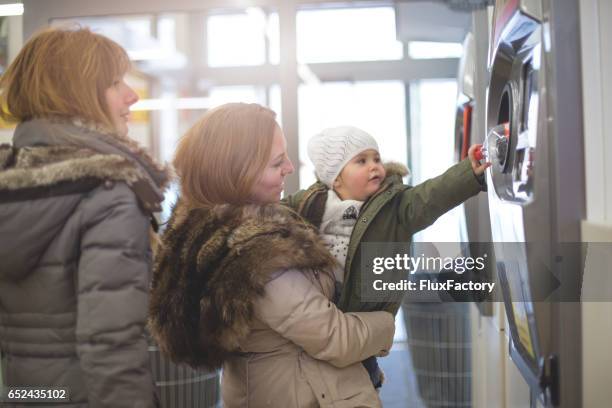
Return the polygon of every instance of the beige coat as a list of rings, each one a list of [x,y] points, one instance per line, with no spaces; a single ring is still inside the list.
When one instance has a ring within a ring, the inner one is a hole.
[[[328,295],[331,290],[332,281],[325,275],[318,275],[318,279],[310,280],[300,271],[290,270],[281,274],[266,285],[266,295],[255,303],[256,320],[248,337],[240,346],[243,353],[227,360],[223,366],[222,389],[224,405],[229,408],[238,407],[380,407],[381,403],[365,369],[360,362],[372,355],[386,355],[392,344],[394,331],[394,321],[392,315],[386,312],[358,313],[343,313],[323,294],[323,287]]]
[[[385,355],[393,344],[394,316],[386,312],[344,314],[332,303],[334,260],[314,229],[285,207],[277,205],[234,207],[229,205],[206,208],[190,208],[179,200],[167,225],[155,263],[150,310],[150,328],[162,351],[175,361],[212,369],[223,368],[222,392],[225,407],[379,407],[380,402],[361,361],[373,355]]]

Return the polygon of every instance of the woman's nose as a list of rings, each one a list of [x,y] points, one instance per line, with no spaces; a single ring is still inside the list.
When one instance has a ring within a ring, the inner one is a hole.
[[[284,169],[283,170],[284,175],[293,173],[294,171],[294,167],[292,163],[288,158]]]
[[[129,107],[135,103],[139,100],[139,98],[137,94],[132,88],[128,86],[126,92],[125,100]]]

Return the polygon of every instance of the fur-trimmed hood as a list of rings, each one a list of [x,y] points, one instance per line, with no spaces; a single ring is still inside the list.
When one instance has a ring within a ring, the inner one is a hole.
[[[100,154],[90,149],[62,146],[35,146],[18,149],[8,145],[0,145],[0,202],[21,201],[43,197],[65,195],[68,190],[84,191],[93,186],[109,180],[116,181],[124,181],[130,185],[142,178],[141,172],[125,158],[117,155]]]
[[[14,132],[13,147],[6,145],[0,146],[0,201],[21,201],[25,192],[40,194],[41,190],[48,194],[59,195],[65,194],[62,189],[68,184],[78,184],[85,181],[91,184],[96,180],[100,182],[109,180],[126,182],[137,195],[144,209],[151,211],[159,211],[164,189],[169,179],[168,168],[160,165],[148,155],[146,151],[133,140],[119,135],[106,133],[78,122],[77,123],[45,119],[34,119],[19,124]]]
[[[384,166],[386,173],[386,178],[392,177],[394,176],[398,176],[402,178],[411,175],[410,171],[407,166],[401,163],[397,162],[385,162]]]
[[[212,369],[221,367],[228,355],[236,350],[249,333],[254,316],[254,300],[264,294],[264,285],[276,274],[289,269],[326,271],[330,273],[335,262],[314,230],[290,210],[280,205],[234,207],[220,206],[209,209],[190,209],[178,202],[162,239],[163,244],[155,261],[153,284],[150,302],[150,328],[161,349],[176,362],[185,362],[193,366],[204,366]]]
[[[132,142],[127,142],[118,136],[100,133],[95,130],[69,123],[62,123],[38,119],[19,124],[14,133],[14,145],[0,145],[0,240],[11,239],[11,245],[0,245],[0,257],[3,261],[3,266],[0,270],[0,277],[18,279],[28,273],[65,224],[85,194],[102,184],[109,186],[116,182],[125,182],[135,193],[143,209],[150,212],[159,209],[163,190],[168,180],[168,174],[165,168],[156,164],[145,152]]]

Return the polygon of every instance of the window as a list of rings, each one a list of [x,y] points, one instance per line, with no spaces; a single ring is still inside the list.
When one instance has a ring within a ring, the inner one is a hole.
[[[300,188],[305,188],[315,181],[314,168],[307,155],[307,145],[310,138],[324,128],[347,125],[359,127],[371,134],[378,142],[383,161],[397,161],[401,163],[407,163],[407,152],[405,90],[403,83],[399,81],[370,81],[366,82],[333,82],[300,86],[298,94],[299,102],[299,126]]]
[[[296,24],[297,34],[297,58],[300,63],[312,63],[346,61],[353,61],[394,60],[401,59],[403,55],[402,43],[396,40],[395,11],[393,7],[374,7],[370,8],[353,8],[304,10],[298,11]]]
[[[411,59],[425,59],[448,58],[460,58],[463,53],[463,45],[459,43],[429,42],[424,42],[412,41],[408,43],[408,53]]]
[[[185,28],[186,13],[167,13],[160,14],[156,20],[153,15],[143,15],[96,17],[83,17],[72,19],[53,19],[51,26],[73,26],[78,25],[89,28],[95,32],[107,36],[122,46],[127,52],[131,60],[137,63],[138,67],[144,71],[157,68],[166,69],[181,69],[187,65],[187,56],[180,52],[177,43],[177,38],[182,34],[180,30]]]
[[[430,178],[440,175],[454,163],[454,132],[455,106],[457,87],[455,80],[423,80],[410,84],[410,95],[412,104],[411,121],[412,127],[411,131],[412,139],[411,152],[417,152],[412,154],[412,184],[416,185]],[[415,241],[428,242],[457,242],[461,240],[459,230],[463,217],[462,207],[457,207],[442,216],[430,227],[415,235]]]
[[[208,16],[207,29],[208,64],[212,67],[237,66],[247,66],[262,65],[269,61],[277,64],[279,60],[279,25],[277,13],[268,14],[261,8],[252,7],[239,12],[213,14]]]
[[[225,86],[221,87],[215,87],[211,88],[209,94],[210,102],[210,106],[213,107],[232,102],[259,103],[265,105],[266,99],[266,91],[265,87],[247,86]]]
[[[266,106],[275,111],[277,115],[276,119],[279,124],[281,123],[281,97],[279,85],[273,85],[269,87],[259,86],[232,86],[214,87],[210,89],[209,95],[210,107],[214,107],[227,103],[234,102],[257,103],[261,105]]]

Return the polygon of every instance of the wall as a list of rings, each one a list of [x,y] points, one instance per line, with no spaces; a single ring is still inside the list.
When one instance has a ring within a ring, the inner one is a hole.
[[[612,242],[612,159],[612,129],[605,119],[612,118],[612,24],[612,3],[608,0],[580,0],[584,118],[584,124],[587,216],[582,225],[582,240],[586,242]],[[609,371],[612,364],[612,355],[609,351],[609,346],[612,335],[612,302],[584,302],[582,314],[583,348],[583,407],[608,406],[612,396],[612,389],[609,385]],[[583,292],[596,291],[599,299],[609,299],[612,292],[612,280],[608,269],[612,262],[612,255],[604,253],[593,263],[592,253],[587,253]]]

